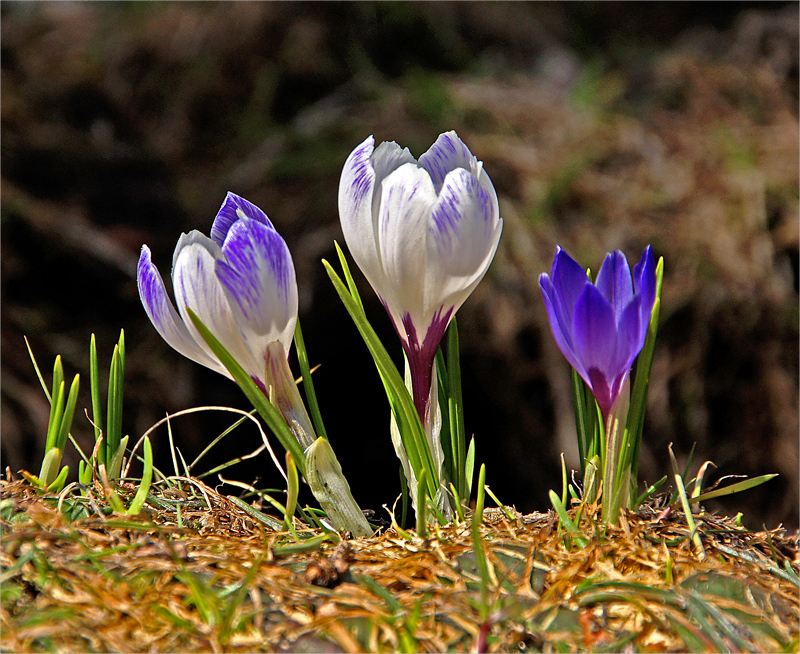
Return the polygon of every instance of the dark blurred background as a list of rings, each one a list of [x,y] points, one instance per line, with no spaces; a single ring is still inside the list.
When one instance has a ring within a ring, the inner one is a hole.
[[[769,484],[708,506],[730,514],[741,511],[750,527],[798,524],[798,5],[794,3],[515,3],[6,2],[2,7],[2,466],[39,472],[49,408],[29,361],[23,338],[26,334],[48,380],[55,355],[62,354],[68,376],[82,372],[81,407],[88,407],[88,342],[95,332],[105,370],[121,327],[126,330],[128,353],[124,431],[136,438],[167,413],[202,405],[249,406],[233,383],[175,354],[152,329],[139,302],[134,271],[140,246],[146,242],[166,279],[179,233],[198,228],[206,233],[228,189],[262,206],[290,246],[296,263],[304,330],[328,431],[361,506],[378,510],[398,495],[397,465],[388,434],[388,407],[372,362],[319,263],[341,238],[336,201],[340,169],[348,153],[369,134],[407,146],[419,157],[443,130],[455,129],[488,170],[498,192],[505,229],[499,252],[486,278],[459,313],[467,425],[494,492],[523,511],[548,509],[547,489],[560,487],[559,452],[577,466],[567,366],[550,334],[537,283],[559,243],[583,264],[596,270],[606,252],[620,247],[635,261],[649,242],[666,263],[660,338],[655,355],[640,474],[649,483],[669,472],[668,443],[683,463],[696,442],[695,468],[707,459],[717,464],[713,475],[781,473]],[[189,461],[231,422],[230,414],[203,413],[173,420],[176,443]],[[245,425],[209,454],[199,471],[258,447],[258,432]],[[266,454],[224,472],[226,477],[267,488],[281,485]],[[371,319],[391,352],[401,353],[388,319],[359,274]],[[162,467],[170,470],[166,429],[153,441]],[[72,432],[90,450],[91,426],[81,413]]]

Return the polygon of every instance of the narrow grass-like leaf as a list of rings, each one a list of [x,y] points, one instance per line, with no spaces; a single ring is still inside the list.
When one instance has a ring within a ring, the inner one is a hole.
[[[689,498],[689,503],[696,503],[719,497],[736,493],[752,488],[767,482],[778,476],[777,472],[741,481],[725,487],[717,489]]]
[[[705,551],[699,534],[697,528],[686,493],[683,481],[680,475],[676,474],[674,476],[676,485],[684,512],[684,513],[691,536],[697,550],[698,556],[701,560],[705,559]]]
[[[65,407],[65,383],[62,378],[58,386],[54,384],[50,414],[46,439],[46,452],[52,448],[56,447],[57,440]]]
[[[417,494],[416,529],[417,533],[420,538],[427,539],[428,535],[427,522],[427,514],[428,498],[426,482],[427,480],[427,470],[423,469],[418,481]]]
[[[273,517],[263,513],[237,497],[232,496],[228,496],[228,499],[232,501],[235,505],[245,512],[257,521],[267,526],[274,531],[281,531],[284,525],[282,522]]]
[[[565,507],[558,496],[554,491],[550,490],[549,497],[554,508],[565,530],[575,541],[579,547],[584,548],[588,546],[588,541],[582,536],[580,531],[573,522],[569,516]]]
[[[302,332],[299,319],[296,323],[294,338],[295,347],[297,352],[299,365],[303,381],[303,385],[308,405],[308,410],[318,436],[328,439],[324,426],[313,383],[312,374]]]
[[[153,458],[150,440],[146,437],[143,444],[144,458],[144,465],[142,474],[142,478],[136,493],[127,512],[128,515],[138,515],[144,505],[149,493],[151,485],[153,473]]]
[[[109,466],[114,455],[117,451],[122,437],[122,404],[124,388],[125,354],[124,331],[121,331],[119,342],[115,346],[112,358],[109,377],[107,405],[107,415],[104,463]]]
[[[287,500],[286,504],[284,525],[286,530],[290,531],[296,540],[300,540],[294,527],[293,520],[299,493],[299,479],[296,466],[293,458],[290,452],[286,452],[287,490]]]
[[[652,311],[647,334],[643,348],[637,358],[634,371],[634,381],[626,427],[629,433],[630,449],[622,450],[627,453],[623,465],[630,469],[632,478],[636,480],[638,473],[639,456],[650,377],[660,314],[662,288],[664,269],[664,260],[661,256],[656,266],[656,297]]]
[[[471,535],[476,563],[480,574],[481,584],[481,600],[482,618],[485,620],[488,614],[488,604],[487,600],[489,587],[491,580],[486,554],[480,528],[483,518],[485,499],[485,474],[486,476],[485,464],[482,464],[479,472],[476,502],[471,525]]]
[[[660,479],[656,482],[647,488],[637,499],[634,504],[634,509],[639,507],[653,495],[653,493],[665,483],[668,477],[666,475]]]
[[[65,466],[51,483],[47,485],[46,490],[53,493],[59,493],[63,488],[67,477],[69,473],[69,466]]]
[[[129,437],[127,435],[121,439],[115,452],[112,454],[110,462],[107,467],[107,473],[110,479],[115,479],[119,478],[122,467],[123,460],[125,456]]]
[[[79,391],[80,383],[80,375],[75,375],[72,382],[66,403],[58,434],[56,440],[56,446],[63,451],[66,445],[67,437],[71,429]]]
[[[241,366],[229,353],[191,309],[187,308],[188,314],[203,338],[214,353],[226,368],[244,393],[273,432],[285,450],[291,452],[297,466],[301,473],[305,475],[304,456],[303,449],[290,430],[285,420]]]
[[[25,335],[24,338],[29,355],[36,374],[42,388],[49,402],[51,402],[51,394],[46,383],[36,360],[29,342]]]
[[[466,462],[466,442],[464,420],[464,412],[461,377],[459,339],[457,321],[454,316],[446,332],[448,391],[448,402],[451,444],[454,466],[454,481],[461,497],[467,497]]]
[[[95,440],[99,439],[103,428],[103,416],[101,404],[101,398],[99,376],[99,367],[95,334],[92,334],[90,341],[90,386],[95,436]]]
[[[467,451],[465,463],[465,475],[466,485],[465,494],[463,495],[463,499],[468,502],[471,495],[473,479],[474,477],[475,451],[475,443],[474,436],[470,439],[470,443]]]
[[[403,445],[415,475],[419,479],[423,468],[428,470],[427,484],[430,497],[434,497],[438,489],[439,481],[437,472],[424,431],[412,399],[400,374],[363,313],[363,309],[350,293],[347,287],[328,262],[323,260],[323,264],[337,292],[360,333],[372,356],[387,393],[391,408],[397,422]]]

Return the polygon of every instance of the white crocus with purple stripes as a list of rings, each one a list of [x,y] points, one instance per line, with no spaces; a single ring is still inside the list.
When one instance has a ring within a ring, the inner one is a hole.
[[[306,472],[312,491],[325,509],[334,527],[361,536],[371,535],[372,530],[354,499],[330,445],[316,434],[288,364],[288,356],[297,321],[298,297],[294,266],[288,247],[262,210],[248,201],[229,192],[213,223],[210,238],[195,230],[180,237],[173,258],[172,278],[177,311],[168,297],[162,277],[152,262],[149,247],[143,246],[138,266],[138,284],[141,300],[150,319],[163,338],[181,354],[232,379],[231,375],[205,342],[187,312],[190,308],[262,390],[282,416],[305,452]]]
[[[434,376],[433,365],[435,355],[449,322],[486,273],[497,249],[502,229],[496,192],[483,166],[454,132],[450,131],[441,135],[419,161],[394,142],[385,142],[376,147],[371,136],[352,151],[345,164],[339,185],[339,210],[344,237],[354,259],[388,311],[403,345],[410,372],[410,385],[415,405],[428,435],[434,457],[439,444],[431,441],[438,407],[432,392]]]
[[[172,278],[177,311],[168,297],[162,277],[152,262],[149,247],[143,246],[138,267],[138,287],[144,308],[158,332],[172,347],[185,356],[228,377],[233,378],[207,345],[189,317],[187,308],[192,310],[268,396],[273,396],[276,405],[296,408],[288,424],[304,449],[315,441],[313,428],[294,384],[285,384],[283,378],[290,375],[287,359],[297,319],[298,298],[294,267],[288,247],[267,217],[257,206],[229,192],[213,223],[210,238],[195,230],[180,237],[173,258]],[[280,364],[276,364],[275,349],[281,353]],[[290,392],[297,397],[282,397]]]

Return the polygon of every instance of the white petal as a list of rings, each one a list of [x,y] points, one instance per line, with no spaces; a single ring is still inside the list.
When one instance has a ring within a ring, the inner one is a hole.
[[[222,248],[224,259],[217,259],[216,266],[217,276],[227,293],[237,319],[255,338],[250,340],[249,345],[259,361],[265,359],[267,346],[278,339],[283,345],[284,350],[287,354],[293,338],[298,308],[298,296],[295,272],[290,252],[285,242],[275,230],[247,217],[236,222],[230,229]]]
[[[206,352],[210,350],[188,316],[187,307],[191,309],[244,369],[252,376],[264,380],[264,361],[259,362],[247,346],[248,336],[232,311],[223,288],[216,275],[216,261],[223,257],[221,249],[216,243],[199,232],[194,231],[181,236],[176,249],[172,274],[175,297],[179,312],[193,337]]]
[[[379,235],[380,253],[385,279],[382,286],[375,289],[386,303],[398,328],[404,312],[411,314],[413,320],[422,313],[424,298],[425,271],[428,263],[427,230],[431,209],[436,201],[436,195],[428,173],[414,164],[405,164],[388,176],[382,183],[382,198],[379,217]]]
[[[458,168],[463,168],[477,174],[478,162],[467,147],[453,130],[440,135],[435,143],[420,157],[419,164],[428,171],[438,194],[448,173]]]
[[[230,377],[226,369],[211,353],[207,353],[195,340],[176,311],[167,294],[162,277],[152,262],[149,248],[145,245],[142,249],[137,272],[137,280],[140,296],[144,307],[155,328],[168,344],[184,356],[215,371]]]

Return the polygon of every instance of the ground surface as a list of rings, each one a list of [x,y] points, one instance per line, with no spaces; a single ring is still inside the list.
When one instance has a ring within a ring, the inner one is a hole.
[[[377,537],[320,543],[319,534],[300,529],[299,540],[263,525],[263,513],[248,511],[196,480],[173,481],[172,489],[155,488],[143,514],[134,518],[106,514],[98,487],[82,498],[65,491],[58,507],[71,514],[84,509],[88,516],[69,522],[57,507],[57,498],[40,497],[26,482],[1,481],[2,651],[116,652],[287,651],[297,652],[364,651],[691,651],[788,652],[798,650],[799,619],[797,534],[788,539],[783,531],[753,533],[728,520],[702,513],[696,515],[703,553],[694,547],[683,515],[652,505],[624,516],[619,527],[602,528],[586,518],[571,538],[559,530],[555,514],[520,515],[512,510],[486,509],[480,534],[488,562],[488,580],[483,584],[468,522],[432,529],[427,539],[388,526]]]
[[[124,430],[135,438],[169,412],[206,404],[247,407],[241,393],[227,381],[182,359],[160,340],[140,307],[133,275],[140,245],[148,243],[165,276],[180,231],[207,230],[226,191],[233,190],[262,206],[289,242],[298,271],[303,323],[324,416],[359,503],[375,509],[397,496],[396,460],[386,431],[388,408],[372,364],[318,262],[333,255],[333,240],[340,237],[336,206],[337,179],[348,152],[369,134],[403,144],[419,157],[441,131],[455,128],[485,165],[498,191],[505,233],[491,272],[460,312],[467,428],[501,498],[527,511],[546,509],[548,489],[559,486],[559,452],[576,467],[567,366],[552,341],[537,284],[558,242],[586,265],[596,268],[607,251],[621,247],[633,260],[648,242],[666,261],[661,336],[656,352],[643,448],[642,477],[652,482],[668,470],[667,446],[671,441],[681,462],[697,442],[696,464],[712,459],[720,475],[781,473],[770,485],[729,499],[722,509],[730,516],[741,510],[750,527],[798,526],[798,19],[796,3],[319,3],[2,3],[2,455],[12,470],[38,468],[49,410],[23,345],[26,334],[44,369],[61,353],[69,375],[87,371],[89,334],[96,332],[104,369],[121,327],[129,337]],[[226,426],[211,414],[176,419],[173,434],[189,461]],[[390,351],[400,354],[390,324],[370,289],[362,287],[369,314]],[[259,458],[237,470],[234,479],[267,487],[278,482],[270,464]],[[80,411],[73,434],[86,448],[93,430]],[[168,460],[166,434],[154,439],[157,460]],[[230,448],[253,449],[244,434]],[[76,456],[70,448],[65,457],[75,471]]]

